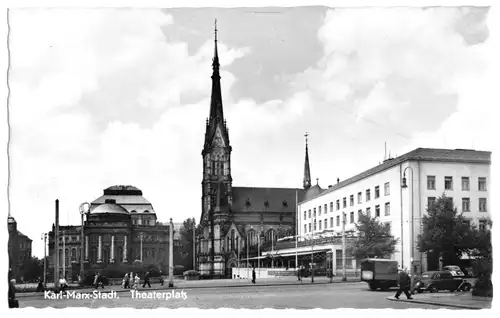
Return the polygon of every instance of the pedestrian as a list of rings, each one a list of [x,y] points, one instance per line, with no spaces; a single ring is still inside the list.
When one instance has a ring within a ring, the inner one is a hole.
[[[144,276],[144,280],[143,287],[144,289],[146,285],[147,284],[149,288],[151,288],[150,281],[149,282],[150,273],[151,272],[147,271]]]
[[[162,287],[164,284],[164,280],[162,271],[160,269],[160,283]]]
[[[134,286],[134,276],[133,272],[130,272],[129,277],[129,287],[131,290]]]
[[[44,287],[43,282],[41,278],[39,278],[39,280],[36,292],[42,292],[44,291]]]
[[[59,289],[60,287],[59,291],[62,293],[65,293],[67,288],[68,287],[67,282],[64,276],[61,276],[60,280],[59,281]]]
[[[413,299],[410,293],[409,292],[410,288],[411,280],[408,274],[407,275],[407,270],[406,268],[402,270],[400,270],[398,282],[399,287],[397,292],[395,296],[394,297],[399,300],[399,296],[404,292],[408,300],[409,299]]]
[[[103,285],[102,279],[99,272],[97,272],[94,278],[94,284],[96,291],[100,285],[103,289],[104,287],[104,283]]]
[[[134,289],[137,290],[138,290],[138,287],[140,283],[140,279],[138,274],[137,272],[134,278]]]
[[[130,274],[126,273],[123,280],[123,288],[125,289],[129,287],[129,275]]]
[[[298,281],[302,281],[301,278],[301,267],[298,267],[297,269],[297,273]]]
[[[256,277],[255,266],[252,271],[252,283],[254,283],[255,285],[256,281]]]

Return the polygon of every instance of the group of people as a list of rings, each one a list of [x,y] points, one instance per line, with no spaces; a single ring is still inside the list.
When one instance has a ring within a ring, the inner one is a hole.
[[[135,273],[131,272],[132,273],[126,273],[123,279],[122,283],[122,287],[125,289],[130,288],[128,289],[133,289],[137,290],[140,284],[140,280],[139,273]],[[142,287],[145,288],[147,284],[150,289],[151,287],[150,278],[151,274],[149,271],[145,273]],[[160,271],[160,284],[163,285],[164,281],[162,277]]]

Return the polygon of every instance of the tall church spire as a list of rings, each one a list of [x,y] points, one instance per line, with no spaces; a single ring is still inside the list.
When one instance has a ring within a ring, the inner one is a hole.
[[[305,159],[304,172],[304,176],[303,185],[304,189],[307,189],[311,187],[310,167],[309,163],[308,148],[308,139],[307,139],[309,135],[307,132],[304,136],[305,136],[306,145],[305,152]]]
[[[213,63],[212,62],[213,73],[211,77],[212,79],[212,88],[211,99],[210,114],[209,121],[212,122],[215,120],[218,121],[223,121],[223,113],[222,100],[221,89],[219,68],[220,68],[218,53],[217,44],[217,20],[215,20],[215,25],[214,29],[215,35],[215,43]]]

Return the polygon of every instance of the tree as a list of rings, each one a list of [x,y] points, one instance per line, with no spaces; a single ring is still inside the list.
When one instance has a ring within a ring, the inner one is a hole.
[[[440,256],[444,264],[451,265],[457,263],[463,253],[470,252],[474,245],[475,235],[472,231],[469,223],[454,207],[452,200],[444,194],[431,206],[427,208],[427,214],[422,219],[423,227],[422,234],[418,235],[417,245],[420,252],[427,252],[429,261],[434,260],[435,267]]]
[[[23,277],[24,281],[35,281],[42,277],[43,277],[43,273],[44,269],[43,260],[41,260],[35,257],[30,257],[32,258],[25,259],[22,264],[19,271],[18,275],[19,277]]]
[[[399,239],[394,238],[391,234],[390,223],[382,223],[376,219],[368,216],[360,212],[357,224],[356,225],[357,239],[347,247],[347,253],[353,255],[356,259],[371,258],[386,258],[395,252],[395,249]]]
[[[178,253],[178,265],[184,266],[184,268],[189,269],[193,268],[193,248],[195,243],[193,239],[193,231],[197,232],[196,231],[196,224],[194,218],[189,218],[184,220],[182,225],[179,231],[181,242],[177,249]]]

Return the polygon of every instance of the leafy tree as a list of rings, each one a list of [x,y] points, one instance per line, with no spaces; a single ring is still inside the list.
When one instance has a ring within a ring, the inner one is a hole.
[[[359,213],[358,221],[355,226],[357,234],[355,241],[349,245],[346,251],[349,254],[355,256],[356,259],[369,258],[386,258],[395,252],[396,246],[399,240],[395,238],[391,235],[390,223],[382,223],[376,219],[370,217],[363,213]]]
[[[43,277],[43,272],[44,268],[43,261],[35,257],[31,257],[23,261],[18,274],[19,277],[23,277],[24,281],[35,281],[42,277]]]
[[[469,223],[454,207],[452,200],[443,194],[432,206],[428,207],[427,212],[422,221],[423,225],[423,231],[418,237],[417,245],[420,252],[427,252],[429,259],[435,258],[435,263],[437,263],[438,257],[442,257],[443,262],[447,265],[456,264],[463,253],[470,252],[474,245],[474,241],[477,240],[476,236],[473,232]]]
[[[177,249],[173,249],[175,254],[174,259],[176,264],[184,266],[184,268],[190,269],[193,268],[193,247],[195,243],[193,240],[193,231],[196,232],[197,228],[194,218],[189,218],[184,220],[182,225],[179,231],[181,241]]]

